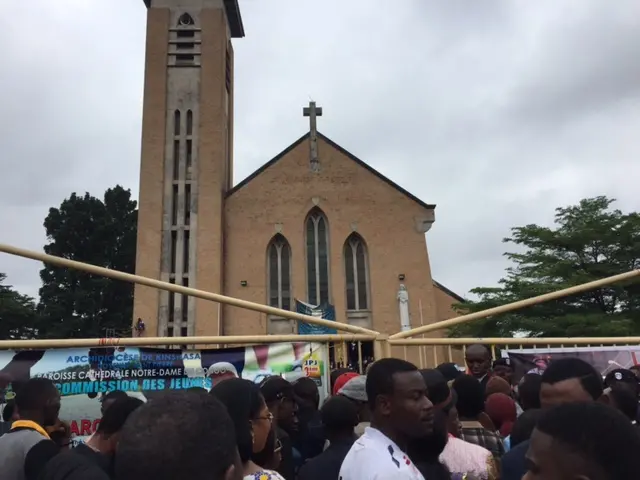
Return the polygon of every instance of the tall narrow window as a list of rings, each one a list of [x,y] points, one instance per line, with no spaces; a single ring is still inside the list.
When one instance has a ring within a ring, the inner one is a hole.
[[[172,188],[172,226],[176,226],[177,225],[178,217],[178,185],[174,184]]]
[[[185,186],[184,213],[184,225],[189,227],[190,223],[191,201],[191,185],[187,183]]]
[[[189,230],[185,230],[183,240],[183,273],[187,274],[189,271],[190,247],[189,242],[190,244],[190,234]]]
[[[173,180],[179,180],[180,158],[180,140],[174,140],[173,145]]]
[[[368,275],[367,254],[366,247],[362,238],[357,234],[353,233],[346,241],[344,247],[344,253],[346,284],[347,310],[369,310],[368,297]]]
[[[316,208],[308,216],[306,222],[306,244],[307,266],[307,278],[308,300],[312,305],[319,305],[329,301],[329,269],[328,246],[328,227],[326,218],[322,212]]]
[[[171,274],[175,274],[176,270],[176,260],[177,238],[177,232],[172,230],[171,235],[171,267],[170,272]]]
[[[188,135],[192,135],[193,125],[193,115],[191,110],[187,110],[186,129],[186,134]]]
[[[182,321],[187,323],[188,319],[188,300],[189,296],[187,295],[181,295],[181,307]],[[186,277],[184,278],[183,279],[183,286],[188,287],[189,287],[189,281],[187,277]],[[185,335],[183,334],[183,336],[187,336]]]
[[[169,297],[168,308],[168,315],[169,319],[168,322],[171,323],[174,321],[175,299],[176,294],[172,292],[168,292]],[[169,282],[173,284],[175,283],[175,278],[170,278]],[[173,335],[169,335],[167,336],[171,336]]]
[[[189,180],[191,179],[192,161],[192,140],[187,140],[186,143],[186,179]]]
[[[180,135],[181,127],[180,122],[181,124],[181,115],[179,110],[175,110],[174,115],[174,135],[176,136]]]
[[[291,310],[291,250],[289,245],[284,236],[278,234],[270,242],[267,250],[268,260],[269,305],[275,307],[287,310]]]

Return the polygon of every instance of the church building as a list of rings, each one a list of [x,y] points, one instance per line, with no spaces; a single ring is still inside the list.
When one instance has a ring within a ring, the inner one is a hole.
[[[144,0],[148,9],[136,274],[290,310],[315,307],[330,312],[337,322],[345,322],[392,334],[401,329],[401,305],[408,293],[408,322],[414,327],[456,316],[451,306],[463,300],[432,279],[425,233],[433,227],[435,206],[417,198],[315,129],[322,110],[312,101],[300,114],[309,130],[247,178],[233,185],[234,56],[231,39],[241,39],[245,33],[237,0]],[[142,318],[146,325],[145,336],[235,335],[296,333],[298,329],[294,321],[136,285],[133,319]]]

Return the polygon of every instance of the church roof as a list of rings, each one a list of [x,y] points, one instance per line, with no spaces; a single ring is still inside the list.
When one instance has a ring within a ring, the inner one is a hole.
[[[344,155],[355,162],[359,165],[373,174],[378,178],[426,209],[435,209],[436,204],[427,204],[406,190],[348,151],[319,132],[316,135]],[[227,196],[231,195],[242,188],[268,168],[277,162],[288,153],[308,138],[310,134],[306,133],[288,147],[244,179],[227,192]]]
[[[438,282],[434,280],[433,281],[434,286],[450,296],[456,300],[461,303],[465,303],[466,301],[464,298],[457,294]]]

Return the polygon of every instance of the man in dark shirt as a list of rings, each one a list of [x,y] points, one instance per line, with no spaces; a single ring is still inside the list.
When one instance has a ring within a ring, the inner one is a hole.
[[[136,398],[125,396],[114,401],[104,413],[96,432],[86,443],[79,444],[74,450],[74,452],[84,457],[100,468],[111,477],[113,477],[114,456],[120,432],[130,414],[145,403]]]
[[[356,438],[354,430],[359,421],[358,411],[356,405],[345,397],[337,396],[329,399],[322,407],[321,412],[322,422],[327,436],[330,443],[328,448],[323,453],[307,462],[299,471],[298,480],[316,480],[335,479],[339,477],[340,467]]]

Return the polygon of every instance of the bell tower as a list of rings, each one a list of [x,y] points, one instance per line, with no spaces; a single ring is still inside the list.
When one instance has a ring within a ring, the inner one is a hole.
[[[244,30],[237,0],[144,0],[147,10],[146,46],[136,274],[186,286],[222,293],[224,248],[224,198],[233,181],[233,53],[231,38],[243,38]],[[145,322],[145,336],[171,336],[216,335],[221,333],[217,304],[136,285],[134,299],[134,325],[139,317]]]

